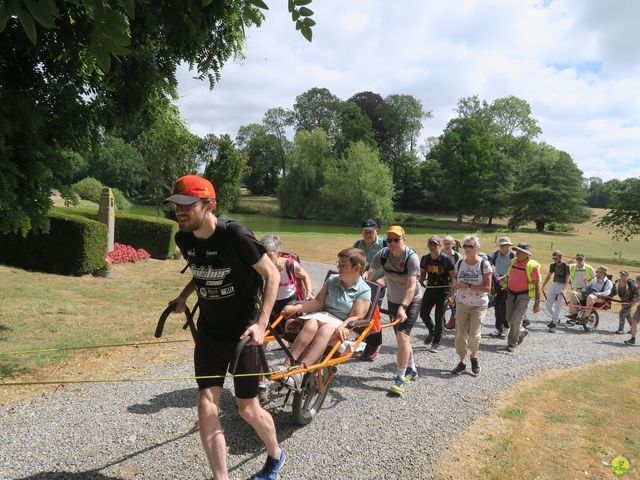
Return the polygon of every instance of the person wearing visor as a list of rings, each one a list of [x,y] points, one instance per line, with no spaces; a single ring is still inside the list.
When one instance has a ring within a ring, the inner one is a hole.
[[[220,404],[225,376],[239,342],[246,337],[252,338],[240,355],[237,368],[238,374],[258,374],[261,370],[257,346],[262,344],[264,334],[276,296],[280,275],[277,269],[251,231],[232,221],[217,218],[215,214],[216,198],[214,188],[209,180],[195,175],[186,175],[177,180],[173,193],[163,202],[175,204],[179,230],[175,239],[191,270],[192,278],[176,299],[172,300],[176,313],[184,313],[188,297],[196,291],[200,310],[194,354],[195,373],[197,377],[217,377],[197,379],[199,394],[197,403],[200,437],[215,479],[228,480],[226,441],[219,417]],[[258,398],[259,375],[247,375],[233,378],[239,415],[251,425],[266,447],[268,456],[262,470],[252,478],[259,480],[276,479],[285,459],[284,450],[280,448],[273,419],[269,413],[261,407]]]

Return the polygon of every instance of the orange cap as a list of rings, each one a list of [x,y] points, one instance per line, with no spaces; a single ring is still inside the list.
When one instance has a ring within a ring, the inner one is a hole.
[[[202,177],[195,175],[187,175],[177,179],[172,195],[165,199],[163,203],[174,203],[180,205],[190,205],[201,199],[216,199],[215,191],[210,181]]]

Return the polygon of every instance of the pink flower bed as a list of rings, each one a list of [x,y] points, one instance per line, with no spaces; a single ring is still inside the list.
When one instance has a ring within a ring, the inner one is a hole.
[[[145,250],[141,248],[140,249],[136,249],[129,245],[125,245],[117,243],[114,243],[114,249],[107,256],[105,260],[108,265],[131,262],[134,262],[150,258],[150,254]]]

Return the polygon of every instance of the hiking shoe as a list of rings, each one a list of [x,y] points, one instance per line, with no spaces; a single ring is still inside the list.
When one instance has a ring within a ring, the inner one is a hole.
[[[506,348],[505,346],[505,351],[510,352],[511,352],[511,353],[515,351],[515,347],[511,346],[507,346]]]
[[[527,328],[531,325],[531,321],[529,319],[525,318],[522,322],[522,327]]]
[[[551,327],[548,330],[549,333],[557,333],[557,329],[556,329],[555,325]]]
[[[526,328],[522,328],[519,333],[518,340],[518,345],[522,344],[522,343],[524,339],[529,333],[529,332]]]
[[[455,329],[455,321],[456,321],[455,317],[452,317],[446,322],[445,327],[447,330],[451,330]]]
[[[379,345],[374,347],[367,345],[364,350],[360,356],[360,360],[371,362],[375,360],[379,353],[380,347]]]
[[[557,325],[552,321],[548,323],[547,326],[549,328],[553,328]]]
[[[459,375],[466,370],[466,364],[462,362],[459,362],[457,366],[451,371],[451,374],[455,375]]]
[[[476,358],[472,358],[471,361],[471,370],[473,374],[473,375],[477,376],[480,374],[481,370],[478,359]]]
[[[405,386],[406,383],[404,379],[398,376],[395,379],[394,383],[389,389],[390,392],[399,396],[401,396],[404,394]]]
[[[577,319],[577,313],[573,313],[575,314],[569,314],[565,315],[565,317],[571,319],[569,320],[573,320]]]
[[[263,467],[260,472],[251,477],[252,480],[277,480],[278,474],[282,467],[285,461],[286,456],[285,451],[281,448],[281,453],[278,459],[268,456]]]
[[[567,320],[566,325],[571,326],[575,325],[575,321],[573,320]]]
[[[433,343],[429,349],[429,351],[433,353],[437,353],[439,351],[440,347],[438,343]]]
[[[407,383],[418,380],[418,374],[417,370],[414,370],[410,368],[407,368],[406,371],[404,378],[404,382]]]
[[[618,330],[614,333],[619,334],[624,334],[624,330],[622,329]]]
[[[433,340],[433,335],[431,334],[429,334],[425,337],[424,342],[426,345],[430,344]]]
[[[508,336],[507,332],[503,331],[501,332],[499,332],[498,336],[497,334],[497,338],[503,339],[507,337]]]
[[[490,333],[489,332],[489,336],[495,338],[501,338],[501,336],[503,333],[502,331],[496,330]]]
[[[286,376],[281,379],[282,383],[286,386],[292,389],[299,390],[301,386],[304,375],[302,372],[295,374]]]
[[[628,345],[632,346],[635,345],[635,338],[631,338],[629,339],[624,341],[625,344]]]

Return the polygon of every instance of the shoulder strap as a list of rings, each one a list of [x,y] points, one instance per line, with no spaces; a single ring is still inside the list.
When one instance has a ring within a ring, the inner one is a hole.
[[[459,259],[457,263],[456,264],[456,269],[458,272],[462,263],[463,259]]]
[[[389,254],[389,250],[388,247],[385,246],[381,251],[381,255],[380,257],[381,261],[381,265],[384,267],[388,259]]]
[[[500,252],[499,250],[495,250],[492,255],[490,260],[491,264],[495,265],[495,263]]]

